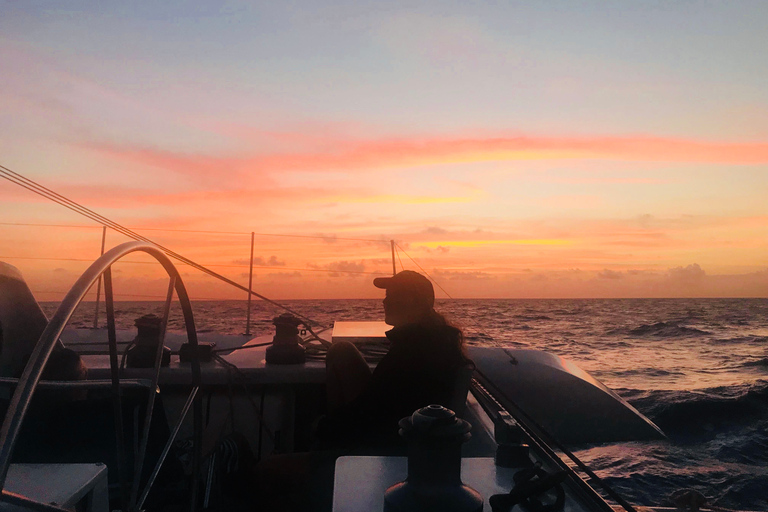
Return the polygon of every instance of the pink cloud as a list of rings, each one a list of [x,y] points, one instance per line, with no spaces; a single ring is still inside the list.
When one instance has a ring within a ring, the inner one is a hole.
[[[103,143],[89,143],[84,146],[112,157],[188,175],[204,177],[212,175],[227,177],[249,176],[262,178],[268,174],[279,171],[346,171],[468,162],[473,161],[551,159],[600,159],[634,161],[681,162],[695,163],[750,164],[768,163],[768,142],[720,142],[644,136],[630,137],[571,137],[501,136],[486,138],[443,138],[355,140],[340,138],[317,145],[323,148],[310,151],[283,152],[252,155],[228,155],[216,156],[173,152],[168,150]],[[618,182],[638,182],[636,178],[626,181],[619,178]]]

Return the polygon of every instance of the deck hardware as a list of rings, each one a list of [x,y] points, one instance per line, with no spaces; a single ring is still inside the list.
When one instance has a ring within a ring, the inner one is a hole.
[[[273,319],[273,323],[276,328],[276,333],[273,339],[273,344],[266,349],[266,362],[272,364],[301,364],[305,362],[305,348],[300,344],[302,340],[299,336],[298,326],[302,324],[302,320],[288,313],[285,313]]]
[[[536,512],[556,512],[564,510],[565,496],[561,483],[566,479],[568,473],[563,470],[550,473],[541,468],[542,464],[538,463],[534,466],[518,471],[514,476],[514,486],[509,493],[493,495],[488,499],[493,512],[510,512],[515,504],[520,504],[524,510]],[[554,491],[554,500],[546,503],[540,498],[550,492]]]
[[[384,499],[384,512],[481,512],[483,508],[483,498],[478,492],[462,483],[461,476],[461,445],[471,437],[471,426],[467,421],[457,418],[454,412],[440,405],[432,405],[416,410],[412,416],[401,419],[399,423],[401,436],[408,442],[408,475],[405,481],[398,483],[387,489]]]
[[[533,464],[529,456],[530,449],[529,445],[525,443],[525,436],[520,426],[514,418],[506,411],[500,411],[498,417],[494,422],[494,437],[498,443],[495,455],[495,464],[500,467],[513,468],[522,468],[531,466]]]
[[[128,349],[126,363],[128,368],[153,368],[160,341],[162,318],[152,314],[147,314],[135,320],[135,325],[138,329],[138,333],[136,337],[133,341],[134,345]],[[163,346],[162,352],[161,366],[165,367],[169,366],[171,352],[170,348]]]
[[[179,361],[183,363],[190,362],[195,358],[202,362],[211,362],[213,359],[215,343],[211,343],[199,342],[196,347],[188,343],[182,344],[179,350]]]

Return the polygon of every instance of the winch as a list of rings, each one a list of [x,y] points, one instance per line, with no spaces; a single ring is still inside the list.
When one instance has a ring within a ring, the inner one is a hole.
[[[139,332],[132,342],[133,346],[127,350],[126,359],[126,366],[130,368],[150,368],[154,366],[157,355],[158,345],[162,342],[160,341],[162,319],[156,315],[152,314],[147,314],[135,320],[135,325]],[[166,367],[170,364],[171,349],[163,345],[162,351],[161,362],[161,367]]]
[[[301,364],[305,362],[305,348],[300,344],[301,340],[299,333],[298,326],[302,324],[302,321],[289,313],[285,313],[273,319],[273,323],[276,328],[276,333],[273,339],[273,344],[266,349],[266,362],[272,364]]]
[[[481,512],[483,508],[483,499],[478,492],[462,483],[461,476],[461,445],[471,437],[471,426],[468,422],[458,418],[454,412],[440,405],[430,405],[414,412],[412,416],[401,419],[399,423],[401,436],[408,442],[408,468],[407,479],[389,488],[385,494],[384,512]]]

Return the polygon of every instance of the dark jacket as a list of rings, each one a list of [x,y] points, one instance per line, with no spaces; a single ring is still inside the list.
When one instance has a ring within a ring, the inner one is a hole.
[[[360,397],[329,419],[328,425],[338,429],[334,438],[348,446],[362,446],[371,447],[373,451],[403,444],[398,437],[398,421],[422,407],[432,404],[448,406],[453,395],[459,370],[471,362],[463,355],[461,347],[461,331],[451,326],[413,324],[392,329],[385,334],[392,345],[373,372],[370,384]]]

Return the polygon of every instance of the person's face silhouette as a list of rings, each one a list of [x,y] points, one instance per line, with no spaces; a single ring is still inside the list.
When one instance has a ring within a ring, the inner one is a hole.
[[[395,291],[387,290],[383,302],[385,317],[385,323],[394,327],[415,323],[422,318],[424,314],[423,307],[418,304],[414,297],[401,291]]]

